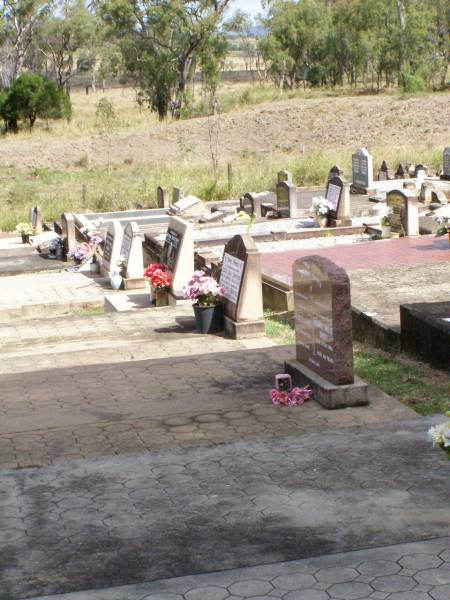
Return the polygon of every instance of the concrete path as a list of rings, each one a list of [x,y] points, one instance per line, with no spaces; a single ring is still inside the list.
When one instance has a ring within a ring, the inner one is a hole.
[[[200,573],[293,560],[326,554],[429,539],[447,534],[450,519],[448,463],[443,453],[431,449],[425,433],[433,419],[415,419],[391,424],[323,431],[260,441],[227,444],[205,449],[197,448],[71,462],[46,468],[3,471],[0,486],[2,525],[0,533],[3,592],[8,600],[80,590],[110,587]]]
[[[155,582],[99,590],[42,597],[33,600],[255,600],[271,600],[278,597],[288,600],[448,600],[450,596],[450,538],[443,537],[432,540],[323,556],[307,559],[163,580]]]

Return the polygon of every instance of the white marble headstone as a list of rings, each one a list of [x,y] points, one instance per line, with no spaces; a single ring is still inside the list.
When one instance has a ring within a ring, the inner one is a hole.
[[[120,254],[124,261],[126,272],[126,278],[131,279],[139,279],[143,277],[143,256],[142,241],[139,227],[136,222],[131,222],[126,225],[124,232]]]

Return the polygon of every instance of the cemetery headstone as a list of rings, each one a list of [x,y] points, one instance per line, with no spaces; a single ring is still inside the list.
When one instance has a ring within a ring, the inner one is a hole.
[[[314,398],[327,408],[337,408],[364,404],[368,403],[368,389],[366,384],[355,378],[353,362],[352,320],[349,278],[345,270],[324,257],[312,255],[296,260],[293,266],[293,275],[296,341],[296,360],[286,364],[286,372],[292,375],[293,382],[303,384],[310,383],[314,391]]]
[[[404,179],[406,175],[407,172],[402,164],[399,164],[394,176],[396,180],[397,179]]]
[[[182,188],[178,187],[173,187],[172,196],[172,204],[175,204],[184,197],[184,192]]]
[[[102,274],[109,274],[118,270],[120,260],[123,235],[123,229],[119,221],[113,220],[108,225],[106,236],[103,249],[102,264]]]
[[[328,175],[328,179],[330,179],[333,177],[343,177],[343,170],[340,166],[336,165],[334,165],[330,170]]]
[[[251,216],[255,213],[255,209],[254,205],[253,196],[251,193],[247,193],[242,197],[240,199],[240,210]]]
[[[388,168],[387,164],[385,160],[383,160],[378,174],[378,180],[380,181],[384,181],[389,180]]]
[[[63,213],[61,216],[61,220],[63,235],[65,238],[65,246],[66,252],[70,252],[76,244],[76,237],[75,222],[74,215],[70,213]]]
[[[348,184],[339,176],[336,176],[329,179],[327,183],[326,194],[326,199],[332,204],[333,208],[330,212],[330,219],[332,220],[331,225],[339,225],[348,224],[343,221],[348,221],[350,216],[350,197]]]
[[[43,227],[42,214],[41,210],[39,206],[37,206],[30,210],[30,221],[34,228],[34,231],[35,235],[39,234],[43,232]]]
[[[446,147],[444,150],[443,155],[443,172],[441,176],[442,181],[443,180],[450,181],[450,147]]]
[[[278,172],[277,178],[277,182],[284,182],[291,183],[293,182],[292,173],[286,170],[282,170]]]
[[[260,255],[252,238],[248,235],[236,235],[225,245],[220,280],[220,284],[225,290],[224,296],[225,330],[234,338],[251,337],[264,334],[265,330],[263,315],[262,286]]]
[[[168,208],[169,204],[168,193],[166,189],[158,185],[157,190],[157,204],[158,208]]]
[[[143,276],[144,267],[143,264],[143,253],[141,233],[137,222],[131,222],[126,225],[124,232],[120,254],[124,262],[125,274],[125,280],[138,280],[140,287],[144,287],[145,283]],[[138,284],[126,282],[126,289],[135,288]]]
[[[173,304],[179,301],[183,298],[183,287],[191,277],[194,270],[194,251],[193,224],[177,216],[172,216],[169,221],[161,260],[172,273],[172,281],[171,294],[169,294],[169,303]]]
[[[295,206],[297,194],[296,193],[296,186],[288,181],[278,181],[276,188],[277,204],[277,210],[280,216],[284,218],[290,218],[294,211],[296,206]]]
[[[360,148],[352,156],[352,163],[353,185],[359,188],[366,190],[373,187],[373,158],[366,148]]]
[[[419,222],[418,199],[415,193],[408,190],[392,190],[387,193],[386,203],[390,213],[390,222],[391,232],[399,234],[401,236],[408,236],[419,235]]]

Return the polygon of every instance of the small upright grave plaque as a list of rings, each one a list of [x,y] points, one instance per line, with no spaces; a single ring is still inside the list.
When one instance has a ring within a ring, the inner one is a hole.
[[[425,179],[427,172],[426,167],[422,164],[416,164],[414,170],[414,178],[418,178],[418,179],[423,181]]]
[[[158,208],[167,208],[169,207],[169,203],[168,194],[166,189],[158,185],[157,190],[157,204]]]
[[[353,184],[358,188],[366,190],[373,187],[373,158],[366,148],[360,148],[352,156],[352,164]]]
[[[246,193],[240,200],[240,210],[251,216],[255,213],[255,209],[254,205],[253,196],[251,193]]]
[[[260,255],[252,238],[248,235],[236,235],[225,245],[220,281],[220,285],[224,287],[225,292],[224,296],[225,330],[234,338],[252,337],[264,334],[265,330],[263,316],[262,289]]]
[[[359,380],[355,381],[353,362],[352,325],[350,290],[350,282],[346,271],[324,257],[312,255],[294,261],[293,271],[296,341],[296,361],[286,364],[286,371],[292,375],[294,381],[303,384],[307,382],[313,386],[315,399],[328,408],[337,408],[363,404],[367,404],[367,386]]]
[[[63,235],[65,239],[64,242],[66,253],[70,252],[76,244],[76,237],[75,222],[74,215],[70,213],[63,213],[61,216],[61,222]]]
[[[193,225],[179,217],[174,216],[170,218],[167,231],[161,260],[172,273],[172,287],[169,296],[169,303],[174,304],[183,298],[183,287],[191,277],[194,270],[194,254]]]
[[[287,181],[279,181],[276,186],[277,210],[280,216],[284,218],[290,218],[293,213],[295,209],[296,193],[296,187],[291,183]]]
[[[123,233],[122,227],[119,221],[114,220],[109,223],[103,249],[102,264],[102,273],[105,274],[111,273],[118,269],[118,267],[120,260],[120,252],[122,247]]]
[[[387,193],[386,201],[388,209],[390,210],[390,222],[391,232],[404,236],[419,235],[419,223],[418,200],[414,192],[410,192],[407,190],[392,190]]]
[[[143,254],[141,234],[138,226],[136,222],[131,222],[126,225],[124,232],[120,255],[123,260],[125,269],[125,288],[128,289],[146,286],[143,276]]]
[[[440,179],[450,181],[450,147],[446,147],[444,150],[443,155],[443,172]]]

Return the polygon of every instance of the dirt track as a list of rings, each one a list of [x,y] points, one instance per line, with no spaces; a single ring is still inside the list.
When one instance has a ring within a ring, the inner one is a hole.
[[[362,145],[370,147],[375,145],[404,146],[417,144],[421,146],[442,147],[450,144],[450,94],[436,94],[408,99],[391,96],[375,96],[294,100],[259,105],[244,111],[225,114],[221,116],[220,158],[235,157],[244,152],[269,153],[275,151],[309,151],[316,148],[355,148]],[[137,162],[185,158],[192,161],[209,156],[208,118],[203,118],[175,123],[159,124],[143,131],[114,133],[107,137],[98,135],[73,139],[45,139],[7,138],[0,141],[0,164],[20,167],[40,167],[63,168],[73,167],[84,153],[88,155],[90,164],[106,164],[109,160],[113,163],[121,163],[126,160]]]

